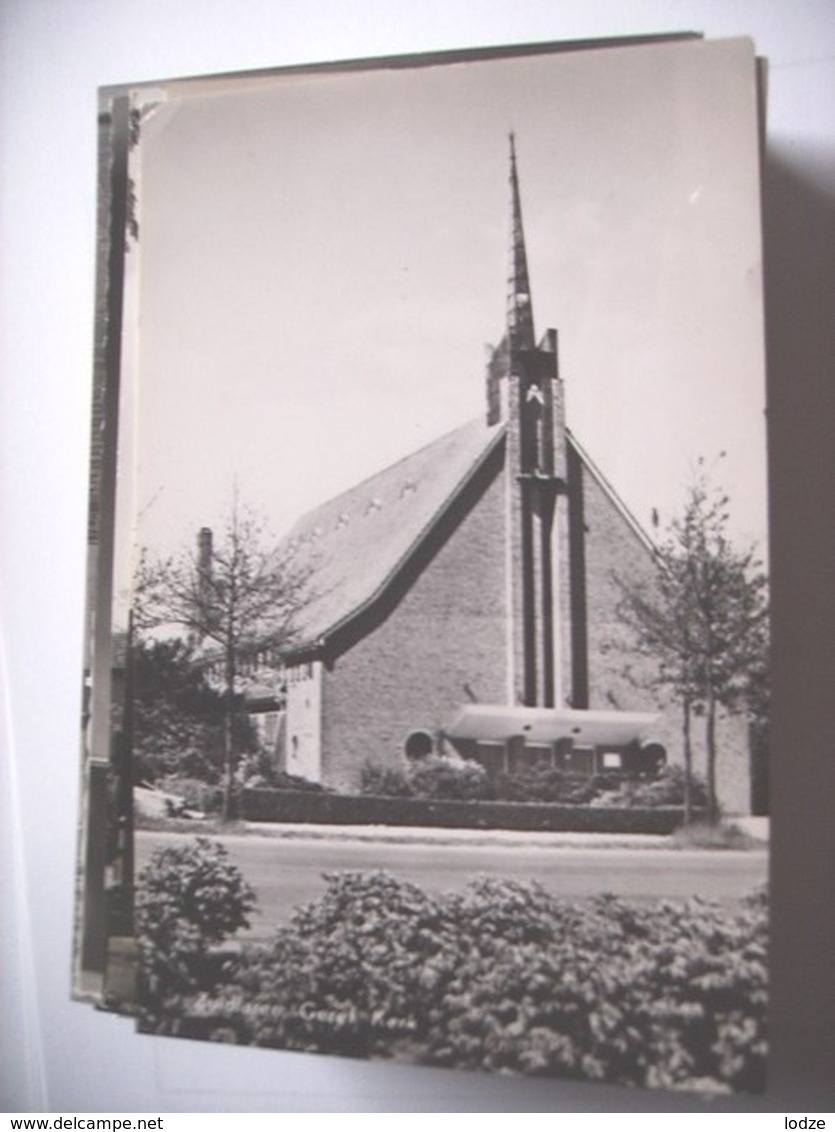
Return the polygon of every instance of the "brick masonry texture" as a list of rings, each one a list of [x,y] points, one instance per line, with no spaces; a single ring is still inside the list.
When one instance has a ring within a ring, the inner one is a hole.
[[[510,562],[507,557],[506,523],[516,519],[515,508],[508,509],[506,470],[495,462],[470,489],[463,516],[445,537],[427,534],[432,552],[428,560],[414,562],[399,581],[399,595],[391,607],[357,625],[353,638],[325,660],[322,687],[322,781],[343,790],[357,789],[364,762],[404,767],[404,743],[411,731],[424,730],[436,735],[458,706],[473,699],[483,703],[506,703],[509,638],[507,568],[519,571],[519,540],[512,537]],[[617,613],[621,594],[618,583],[652,582],[655,570],[651,548],[592,469],[582,464],[589,691],[590,709],[661,712],[654,736],[666,746],[671,764],[682,762],[681,708],[658,684],[655,662],[638,654]],[[729,813],[746,813],[750,810],[749,761],[746,721],[740,717],[719,718],[718,788],[722,806]],[[556,593],[560,608],[558,632],[562,645],[563,702],[571,702],[571,618],[579,615],[572,607],[568,570],[568,529],[563,501],[559,507]],[[693,720],[694,766],[703,775],[705,766],[702,720]]]
[[[326,665],[323,680],[323,781],[346,790],[357,786],[362,765],[368,760],[391,766],[405,766],[404,742],[413,730],[438,731],[458,705],[474,695],[482,702],[502,702],[505,697],[506,667],[505,549],[504,536],[504,476],[494,473],[463,519],[417,576],[391,613],[370,632]]]
[[[639,655],[617,613],[621,592],[618,581],[629,586],[652,582],[655,569],[650,550],[588,466],[583,469],[583,483],[586,535],[586,567],[590,694],[590,708],[613,710],[661,710],[656,736],[666,746],[670,763],[682,763],[682,724],[680,704],[670,699],[657,683],[657,665],[650,659]],[[718,727],[717,789],[723,808],[731,813],[747,813],[750,808],[748,728],[743,716],[720,716]],[[705,753],[702,720],[693,719],[694,770],[701,775],[705,774]]]
[[[657,662],[640,655],[619,614],[624,586],[653,585],[657,569],[651,545],[566,429],[564,391],[557,367],[557,331],[551,330],[535,348],[513,141],[511,137],[513,235],[507,332],[489,359],[487,374],[487,424],[505,424],[502,446],[490,444],[485,464],[470,465],[472,477],[460,494],[447,495],[467,467],[451,458],[485,451],[476,433],[456,431],[303,518],[294,530],[303,543],[330,531],[331,588],[323,593],[339,599],[308,630],[303,649],[321,661],[321,744],[309,726],[309,762],[325,784],[350,792],[359,786],[364,764],[404,767],[406,739],[415,731],[426,732],[442,748],[442,731],[458,707],[468,702],[660,714],[650,739],[662,742],[672,763],[682,762],[682,709],[660,684]],[[721,805],[731,814],[750,811],[750,758],[746,720],[719,718],[717,784]],[[420,514],[420,524],[408,526],[391,490],[393,475],[405,466],[424,472],[451,469],[457,474]],[[361,505],[375,509],[378,556],[364,539],[351,541],[350,513]],[[297,755],[304,716],[289,699],[288,727]],[[698,719],[692,728],[696,769],[704,773],[705,753]],[[465,436],[480,443],[475,449],[461,448]]]

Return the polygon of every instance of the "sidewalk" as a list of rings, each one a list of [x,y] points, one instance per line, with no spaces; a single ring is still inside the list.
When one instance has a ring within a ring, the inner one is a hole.
[[[459,845],[549,848],[648,850],[657,849],[668,850],[677,846],[674,837],[665,835],[615,833],[521,831],[465,829],[438,827],[401,827],[377,825],[348,825],[292,823],[244,822],[247,834],[291,840],[313,840],[425,845]],[[768,839],[768,818],[738,818],[731,821],[763,845],[755,847],[765,849]],[[706,852],[731,852],[740,850],[725,850],[705,849]]]
[[[551,848],[561,847],[610,849],[615,848],[632,849],[670,848],[672,837],[641,834],[603,834],[574,832],[558,833],[548,832],[463,829],[436,827],[409,827],[292,823],[245,822],[244,826],[248,834],[286,839],[429,845],[504,845],[508,847]]]
[[[729,819],[731,823],[736,825],[746,833],[757,840],[767,844],[769,842],[770,830],[770,819],[767,817],[745,816]]]

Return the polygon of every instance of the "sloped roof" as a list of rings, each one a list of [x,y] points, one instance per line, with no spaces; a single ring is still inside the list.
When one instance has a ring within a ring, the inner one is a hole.
[[[481,417],[462,426],[305,514],[288,533],[284,544],[301,568],[310,570],[310,596],[295,618],[296,638],[290,654],[308,651],[379,598],[399,569],[505,436],[505,423],[489,426]],[[568,441],[649,552],[654,545],[568,429]]]
[[[313,645],[367,607],[385,590],[387,584],[450,503],[456,498],[504,435],[504,425],[488,426],[483,418],[467,423],[303,516],[290,531],[285,544],[297,562],[311,569],[310,597],[296,617],[297,638],[292,651],[298,652]]]
[[[569,444],[573,447],[585,469],[595,480],[601,489],[620,514],[626,524],[637,538],[651,554],[655,554],[657,550],[655,543],[632,512],[620,497],[617,491],[594,462],[579,442],[570,429],[566,428],[566,434]]]

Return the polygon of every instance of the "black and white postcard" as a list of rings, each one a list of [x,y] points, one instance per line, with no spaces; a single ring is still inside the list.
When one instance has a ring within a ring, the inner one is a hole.
[[[131,1014],[145,1032],[427,1065],[715,1093],[762,1091],[767,1049],[768,603],[758,64],[750,41],[673,37],[146,84],[102,93],[100,257],[82,856],[76,992]]]

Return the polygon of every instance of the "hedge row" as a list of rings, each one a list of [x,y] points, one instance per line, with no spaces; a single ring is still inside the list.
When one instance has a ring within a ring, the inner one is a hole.
[[[414,826],[440,828],[496,829],[524,831],[669,834],[682,824],[683,814],[681,807],[624,808],[553,804],[480,801],[450,801],[310,793],[257,788],[242,790],[240,816],[247,821],[360,825]]]
[[[528,802],[568,805],[605,805],[614,808],[645,808],[661,806],[683,806],[687,793],[687,782],[683,767],[667,766],[660,773],[628,776],[613,772],[584,774],[537,762],[517,768],[511,773],[488,774],[485,768],[475,760],[433,755],[412,762],[404,767],[394,767],[368,761],[362,767],[359,793],[363,795],[440,800]],[[707,802],[707,787],[698,776],[691,774],[689,785],[693,807],[704,807]],[[284,788],[283,782],[271,782],[270,786]],[[252,782],[253,787],[268,785]]]

